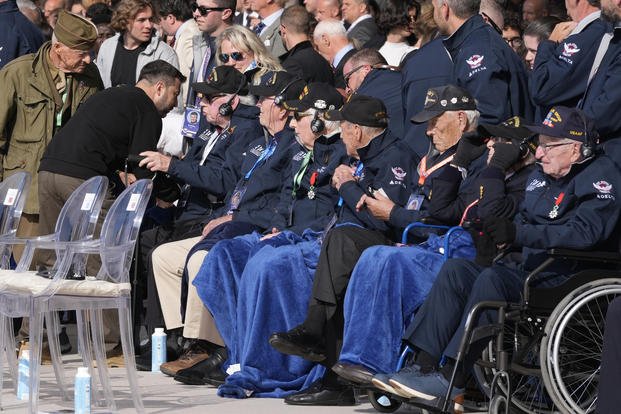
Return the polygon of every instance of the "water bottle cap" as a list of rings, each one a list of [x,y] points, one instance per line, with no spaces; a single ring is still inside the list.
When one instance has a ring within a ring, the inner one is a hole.
[[[163,334],[164,332],[164,328],[155,328],[154,332],[156,333]]]
[[[88,367],[78,367],[77,374],[80,375],[89,375]]]

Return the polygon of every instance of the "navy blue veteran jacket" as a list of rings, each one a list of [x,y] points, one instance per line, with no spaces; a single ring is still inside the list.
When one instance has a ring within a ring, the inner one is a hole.
[[[411,122],[412,117],[423,110],[427,91],[431,88],[446,85],[450,82],[452,70],[452,63],[442,43],[442,39],[438,38],[426,44],[419,49],[408,54],[405,61],[402,65],[402,102],[404,109],[404,138],[409,146],[422,158],[428,151],[430,144],[429,138],[426,134],[427,122],[418,124]]]
[[[570,107],[575,107],[583,96],[585,92],[590,71],[602,37],[608,26],[600,19],[591,21],[579,32],[568,37],[560,44],[546,40],[541,41],[538,47],[534,68],[530,75],[530,91],[533,102],[538,106],[538,117],[545,116],[551,107],[560,105]],[[537,122],[542,120],[536,118]]]
[[[404,142],[392,134],[389,129],[374,139],[365,147],[357,150],[363,166],[360,177],[358,181],[349,181],[341,185],[339,192],[344,201],[343,207],[339,213],[338,224],[348,223],[383,232],[392,233],[393,228],[389,224],[377,219],[366,208],[356,212],[356,205],[362,196],[381,189],[394,203],[400,206],[405,206],[412,192],[411,182],[417,180],[410,178],[416,174],[417,157]]]
[[[516,215],[524,198],[524,193],[530,176],[536,167],[535,164],[531,164],[507,175],[500,168],[487,166],[481,171],[475,183],[475,196],[478,200],[477,204],[470,209],[467,214],[466,219],[471,220],[476,218],[497,217],[502,217],[511,218]]]
[[[587,92],[581,106],[586,115],[594,121],[602,141],[614,138],[621,138],[621,116],[619,116],[619,108],[621,105],[621,78],[619,75],[621,72],[621,22],[618,27],[614,28],[614,32],[606,53],[602,61],[596,74],[589,85]]]
[[[404,131],[404,115],[402,91],[402,79],[400,71],[378,68],[369,72],[356,92],[358,94],[373,97],[382,100],[387,109],[389,120],[388,127],[397,137],[402,138]]]
[[[451,57],[453,63],[452,82],[470,92],[477,101],[477,108],[481,114],[481,123],[498,124],[515,115],[519,115],[530,121],[534,113],[528,90],[528,80],[524,65],[518,56],[491,26],[486,23],[480,15],[475,15],[467,20],[453,35],[443,41],[445,47]]]
[[[276,209],[279,202],[284,179],[288,172],[292,157],[299,151],[299,145],[295,139],[293,130],[288,127],[266,140],[262,138],[251,143],[244,153],[241,168],[241,178],[237,183],[236,188],[241,185],[245,186],[245,191],[236,209],[233,210],[233,221],[241,221],[253,224],[265,230],[269,229],[272,219],[276,213]],[[272,155],[263,162],[257,163],[262,153],[273,140],[277,145]],[[222,213],[227,214],[230,202],[237,191],[233,190],[228,193]]]
[[[276,214],[270,226],[281,230],[289,230],[301,235],[305,229],[309,228],[315,231],[322,231],[334,215],[339,196],[337,191],[331,184],[332,175],[337,166],[348,163],[349,157],[338,133],[330,137],[321,137],[315,141],[312,158],[294,194],[294,178],[302,165],[304,157],[308,151],[300,146],[298,152],[293,156],[288,174],[285,179]]]
[[[186,219],[202,216],[211,212],[212,208],[220,204],[228,191],[232,190],[234,185],[220,182],[221,185],[210,186],[222,169],[224,162],[228,159],[231,165],[241,169],[242,154],[251,142],[261,136],[263,132],[258,120],[259,109],[253,106],[239,105],[231,118],[230,127],[220,133],[215,144],[203,162],[205,148],[210,140],[211,131],[207,130],[197,136],[183,159],[173,157],[169,166],[168,175],[186,186],[182,192],[183,211],[181,218]],[[209,189],[217,189],[213,192]]]
[[[541,168],[537,168],[529,178],[525,193],[524,203],[515,219],[516,227],[515,245],[523,247],[522,253],[525,269],[532,269],[545,259],[545,250],[552,248],[565,248],[581,250],[594,250],[617,251],[618,243],[610,239],[619,237],[616,232],[621,211],[621,173],[612,160],[604,154],[595,159],[580,165],[574,165],[565,177],[555,180],[544,174]]]
[[[45,41],[41,31],[20,12],[15,0],[10,0],[0,3],[0,69],[12,60],[20,56],[30,53],[35,53]]]
[[[241,176],[241,167],[245,152],[251,142],[263,137],[263,130],[258,121],[258,108],[252,106],[240,105],[234,113],[231,119],[231,126],[219,136],[217,142],[202,166],[191,160],[188,164],[183,160],[174,159],[169,166],[169,175],[180,180],[194,188],[198,189],[215,197],[220,200],[224,199],[227,193],[232,190]],[[206,131],[197,137],[186,158],[192,154],[194,158],[200,160],[202,156],[202,148],[207,144],[210,132]]]

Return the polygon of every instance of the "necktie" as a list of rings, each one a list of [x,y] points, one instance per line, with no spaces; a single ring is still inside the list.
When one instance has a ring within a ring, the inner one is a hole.
[[[301,182],[304,175],[307,169],[311,159],[313,155],[313,151],[311,150],[306,153],[303,159],[299,169],[295,175],[293,180],[293,184],[292,197],[295,198]]]
[[[266,26],[262,21],[257,24],[257,26],[253,29],[254,33],[258,36],[260,36],[261,33]]]

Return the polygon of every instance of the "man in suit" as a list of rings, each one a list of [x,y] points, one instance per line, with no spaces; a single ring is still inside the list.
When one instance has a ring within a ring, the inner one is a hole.
[[[313,33],[314,41],[317,51],[334,67],[335,87],[344,91],[347,86],[343,77],[343,68],[348,58],[356,52],[355,48],[348,39],[346,29],[341,21],[329,19],[318,23]]]
[[[183,0],[164,0],[159,4],[161,17],[160,24],[165,35],[169,36],[173,36],[172,46],[177,55],[179,62],[179,71],[186,77],[186,81],[182,84],[179,98],[178,107],[182,107],[187,97],[189,80],[187,79],[190,73],[193,61],[192,48],[192,38],[200,33],[197,24],[193,18],[192,11],[188,2]]]
[[[309,38],[311,14],[307,12],[304,6],[291,6],[284,11],[281,17],[280,31],[283,43],[288,52],[281,57],[281,61],[284,68],[287,72],[295,74],[304,79],[307,83],[316,82],[322,82],[334,85],[334,76],[330,65],[318,52],[314,50]]]
[[[378,28],[372,15],[371,16],[370,0],[343,0],[341,8],[343,19],[349,26],[347,32],[347,36],[356,48],[364,48],[373,46],[368,42],[378,35]]]
[[[286,52],[279,31],[280,21],[284,8],[285,0],[250,0],[251,9],[259,14],[261,20],[253,30],[259,37],[273,57],[278,58]]]

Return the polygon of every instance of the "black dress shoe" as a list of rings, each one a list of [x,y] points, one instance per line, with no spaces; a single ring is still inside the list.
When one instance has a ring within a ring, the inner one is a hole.
[[[227,357],[227,353],[226,348],[222,347],[212,352],[214,353],[208,358],[198,363],[191,367],[184,369],[178,371],[174,378],[174,380],[190,385],[204,385],[209,384],[205,381],[210,375],[213,372],[217,370],[221,371],[221,367]]]
[[[270,345],[278,351],[284,354],[299,356],[310,361],[317,362],[323,362],[326,358],[325,353],[325,349],[322,338],[318,338],[308,333],[302,325],[298,326],[286,332],[281,332],[272,334],[269,339]]]
[[[210,372],[203,378],[206,384],[218,387],[224,383],[229,375],[222,370],[220,366]]]
[[[368,370],[363,366],[339,362],[334,365],[332,369],[336,374],[345,379],[349,381],[360,385],[367,386],[373,386],[372,381],[374,374]]]
[[[319,380],[308,389],[288,396],[284,398],[285,403],[292,405],[307,405],[330,406],[349,406],[356,405],[353,388],[349,387],[345,387],[336,389],[326,389]]]

